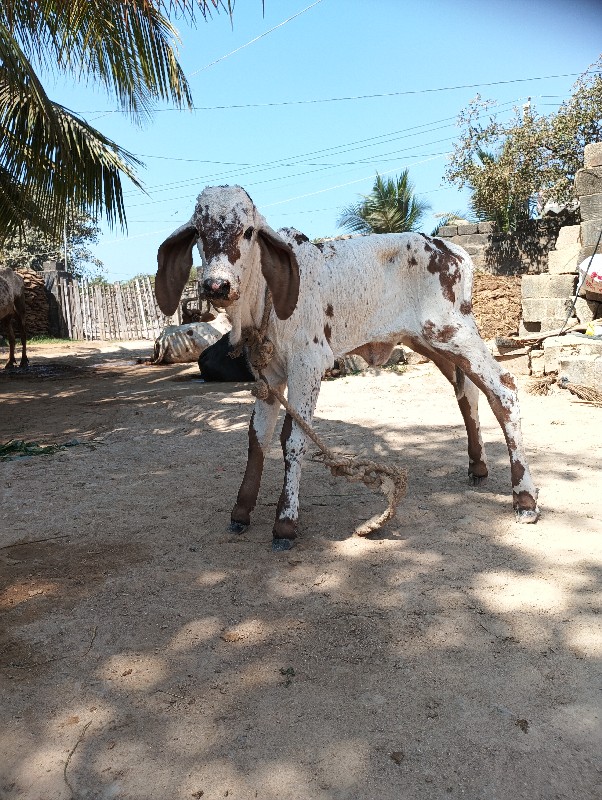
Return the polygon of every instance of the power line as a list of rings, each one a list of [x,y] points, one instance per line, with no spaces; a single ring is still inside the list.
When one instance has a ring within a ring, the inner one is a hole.
[[[308,170],[291,175],[281,176],[252,181],[246,185],[251,186],[255,186],[289,179],[302,177],[342,166],[352,166],[365,165],[370,162],[364,159],[363,161],[347,162],[341,164],[328,166],[322,166],[315,169]],[[165,202],[170,202],[189,198],[190,194],[182,196],[166,198],[162,200],[152,200],[129,205],[129,208],[135,208]],[[411,147],[403,149],[397,152],[401,153],[421,147],[426,146],[423,144],[418,144]],[[190,179],[192,180],[177,186],[171,188],[182,188],[189,183],[195,183],[196,179]],[[432,155],[431,153],[429,158],[439,157],[447,154],[447,151]],[[451,137],[428,143],[429,144],[451,141]],[[399,160],[397,158],[388,160]],[[168,189],[159,191],[170,191]]]
[[[201,68],[189,74],[190,78],[208,69],[218,63],[233,55],[252,44],[258,41],[274,31],[282,27],[291,21],[300,16],[312,8],[319,4],[322,0],[315,0],[317,1],[270,29],[232,51],[213,61]]]
[[[192,110],[203,111],[271,107],[328,103],[391,97],[417,95],[472,88],[480,88],[561,78],[578,77],[581,73],[566,73],[562,74],[530,77],[482,83],[465,84],[453,86],[447,86],[403,91],[317,99],[284,101],[261,103],[236,104],[213,106],[193,106]],[[90,114],[130,113],[122,109],[94,110],[76,112],[81,115]],[[170,108],[156,109],[157,112],[181,112],[180,108]]]
[[[453,125],[434,126],[450,120],[455,120],[457,116],[453,116],[375,136],[283,158],[257,164],[232,164],[248,168],[234,172],[230,170],[191,178],[185,180],[156,185],[148,188],[158,192],[166,191],[170,188],[179,188],[198,181],[224,179],[234,176],[238,178],[280,167],[289,167],[304,164],[311,166],[309,158],[323,154],[339,155],[372,146],[377,143],[382,144],[417,135],[447,128]],[[479,120],[483,115],[496,116],[509,106],[519,102],[520,98],[500,105],[497,113],[492,114],[489,109],[478,116]],[[329,165],[321,163],[312,166],[334,167],[365,163],[367,159],[361,159],[355,161]],[[230,162],[216,162],[199,160],[200,163],[210,163],[227,164]],[[384,157],[391,154],[374,155],[371,160]],[[124,194],[139,194],[134,189]],[[153,157],[145,154],[137,154],[142,158]],[[173,159],[194,162],[196,159]],[[159,159],[169,159],[169,157],[158,156]],[[449,140],[444,139],[437,142]]]
[[[368,180],[373,180],[374,176],[371,175],[325,188],[323,189],[277,201],[273,203],[261,205],[261,210],[288,203],[297,200],[325,193],[340,188],[356,184]],[[172,228],[167,229],[155,230],[146,233],[123,237],[103,242],[103,244],[112,244],[135,239],[145,238],[172,230]],[[447,153],[443,153],[415,162],[409,163],[409,167],[425,163],[443,155],[447,155]],[[386,175],[396,171],[399,167],[379,173],[382,175]],[[441,186],[428,192],[421,192],[420,195],[430,194],[440,190]],[[298,212],[301,213],[316,213],[314,212]],[[185,199],[183,198],[171,198],[174,199]],[[333,210],[331,209],[321,209],[324,210]]]

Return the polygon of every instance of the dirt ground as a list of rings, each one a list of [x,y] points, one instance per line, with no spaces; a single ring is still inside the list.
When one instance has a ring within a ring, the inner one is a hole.
[[[150,354],[151,344],[32,346],[36,377],[0,377],[0,444],[16,438],[74,445],[54,454],[0,462],[0,799],[5,800],[218,800],[426,800],[461,797],[471,800],[593,800],[602,796],[601,715],[602,412],[560,391],[547,397],[528,395],[520,378],[524,436],[540,495],[542,518],[534,527],[514,523],[506,447],[488,406],[482,402],[482,420],[492,476],[483,488],[468,487],[465,432],[451,389],[430,363],[409,367],[402,375],[384,370],[323,383],[315,429],[336,449],[397,461],[409,470],[409,489],[394,521],[366,540],[352,535],[356,525],[384,508],[382,497],[330,475],[321,464],[307,460],[302,484],[300,537],[291,552],[271,552],[271,526],[282,479],[281,452],[275,437],[252,527],[239,538],[226,530],[244,463],[252,399],[245,384],[201,384],[195,366],[136,366],[135,356]]]

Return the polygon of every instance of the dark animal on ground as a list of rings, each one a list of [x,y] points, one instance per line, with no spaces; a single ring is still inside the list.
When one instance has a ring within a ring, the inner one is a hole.
[[[202,352],[198,362],[202,378],[206,381],[217,382],[247,382],[256,380],[249,366],[245,352],[235,358],[230,355],[234,349],[229,340],[229,333],[226,333],[215,343]]]
[[[4,368],[9,369],[16,366],[15,351],[15,335],[12,322],[17,319],[19,323],[22,352],[20,367],[25,368],[29,365],[26,349],[26,314],[24,282],[22,277],[9,268],[0,268],[0,323],[9,341],[9,358]]]

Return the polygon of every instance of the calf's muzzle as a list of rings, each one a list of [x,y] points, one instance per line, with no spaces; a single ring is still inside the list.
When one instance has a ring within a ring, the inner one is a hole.
[[[224,279],[208,278],[202,282],[203,295],[210,300],[217,299],[225,300],[229,297],[231,285],[229,281]]]

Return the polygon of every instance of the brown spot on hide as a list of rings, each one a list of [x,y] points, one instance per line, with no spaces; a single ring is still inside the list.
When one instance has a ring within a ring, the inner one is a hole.
[[[432,274],[438,274],[444,297],[450,302],[454,304],[456,297],[454,288],[460,279],[461,275],[460,265],[462,261],[460,256],[452,252],[443,240],[435,238],[431,241],[437,248],[432,250],[427,269]]]
[[[327,317],[332,318],[333,316],[333,308],[332,304],[329,303],[326,308],[326,310],[325,312]]]
[[[516,391],[516,385],[515,381],[513,377],[510,373],[503,373],[500,377],[501,383],[508,388],[513,389],[511,390]]]
[[[309,238],[305,235],[299,232],[297,232],[293,237],[297,244],[300,245],[304,243],[309,241]]]
[[[528,492],[522,491],[517,493],[513,491],[513,507],[518,510],[525,510],[534,511],[537,506],[537,500]]]
[[[519,461],[511,461],[511,475],[512,485],[514,486],[518,485],[521,481],[525,473],[525,466]]]
[[[318,337],[316,336],[314,336],[313,342],[316,344],[318,344]]]
[[[406,246],[407,250],[410,250],[411,249],[411,245],[410,242],[407,242]]]
[[[222,216],[218,219],[209,211],[209,207],[205,205],[200,214],[200,236],[206,261],[209,262],[221,254],[225,254],[231,264],[236,263],[240,258],[240,250],[239,243],[243,233],[243,224],[237,216],[229,222]]]
[[[458,326],[452,325],[445,325],[438,329],[433,322],[429,320],[427,320],[422,327],[423,334],[427,339],[442,343],[448,343],[458,331]]]
[[[330,344],[331,338],[331,326],[327,323],[324,327],[324,331],[325,337],[328,343]]]
[[[417,265],[417,259],[413,256],[411,256],[408,260],[408,264],[413,267]]]
[[[255,507],[259,490],[262,475],[264,460],[264,453],[258,440],[254,426],[254,411],[249,425],[248,440],[248,458],[244,476],[238,494],[236,502],[231,514],[231,520],[245,525],[250,524],[250,514]]]
[[[393,348],[392,344],[385,342],[371,342],[354,349],[348,353],[358,355],[364,359],[370,366],[379,366],[385,364],[391,354]]]
[[[468,315],[472,313],[472,302],[470,301],[463,301],[460,307],[461,314]]]

